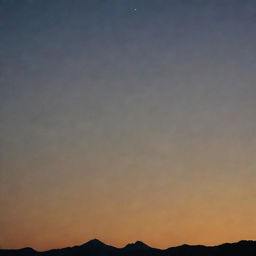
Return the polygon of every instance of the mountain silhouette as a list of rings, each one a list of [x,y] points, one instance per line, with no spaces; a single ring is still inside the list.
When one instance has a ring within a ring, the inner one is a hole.
[[[106,245],[104,243],[97,239],[93,239],[89,241],[82,245],[85,246],[99,246]]]
[[[45,251],[40,252],[35,250],[31,248],[15,249],[8,249],[0,250],[0,256],[256,256],[256,241],[245,241],[245,240],[235,243],[227,243],[216,246],[190,245],[185,244],[180,246],[175,247],[171,247],[163,250],[161,249],[153,248],[140,241],[133,243],[128,244],[122,248],[117,248],[106,244],[97,239],[93,239],[84,244],[78,246],[68,247],[60,249],[56,249]]]
[[[127,244],[124,248],[137,249],[148,249],[152,247],[150,247],[144,243],[140,241],[136,241],[135,243],[131,243]]]

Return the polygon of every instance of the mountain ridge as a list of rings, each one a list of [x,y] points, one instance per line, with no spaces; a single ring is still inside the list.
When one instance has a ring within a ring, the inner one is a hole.
[[[19,249],[0,249],[0,256],[195,256],[224,256],[228,255],[235,256],[256,256],[256,241],[252,240],[242,240],[237,242],[231,243],[225,243],[218,245],[213,246],[197,245],[191,245],[185,244],[174,247],[168,247],[167,249],[163,249],[153,248],[144,243],[140,241],[137,241],[133,243],[129,243],[125,246],[121,248],[113,247],[115,246],[108,245],[97,239],[93,239],[81,245],[77,245],[72,247],[68,247],[57,249],[53,249],[45,251],[39,251],[32,249],[34,248],[27,247]]]

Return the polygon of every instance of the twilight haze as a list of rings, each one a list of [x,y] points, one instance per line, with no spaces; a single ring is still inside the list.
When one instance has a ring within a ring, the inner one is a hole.
[[[256,221],[256,164],[255,160],[256,148],[256,50],[256,2],[252,0],[24,0],[0,0],[0,206],[0,248],[17,248],[29,246],[42,250],[79,244],[96,237],[107,243],[120,247],[133,240],[141,240],[152,246],[163,248],[185,243],[210,245],[247,239],[255,239]]]

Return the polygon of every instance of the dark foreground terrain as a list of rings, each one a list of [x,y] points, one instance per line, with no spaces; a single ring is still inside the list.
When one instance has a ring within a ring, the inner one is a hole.
[[[105,244],[98,240],[94,239],[80,246],[69,247],[61,249],[57,249],[41,252],[36,251],[31,248],[26,248],[15,250],[0,250],[0,256],[217,256],[215,255],[224,256],[256,256],[256,241],[241,241],[236,243],[228,244],[224,244],[217,246],[209,246],[195,245],[197,246],[184,245],[176,247],[172,247],[163,250],[150,247],[143,243],[139,241],[133,244],[129,244],[122,248],[118,248],[111,246]]]

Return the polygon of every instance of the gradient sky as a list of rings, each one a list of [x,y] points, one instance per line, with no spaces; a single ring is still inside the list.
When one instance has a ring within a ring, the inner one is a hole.
[[[164,248],[185,243],[211,245],[245,239],[255,239],[256,221],[256,117],[256,1],[244,0],[22,0],[0,0],[0,244],[0,248],[18,248],[28,246],[41,250],[80,244],[95,237],[105,242],[119,247],[136,240],[141,240],[155,247]]]

